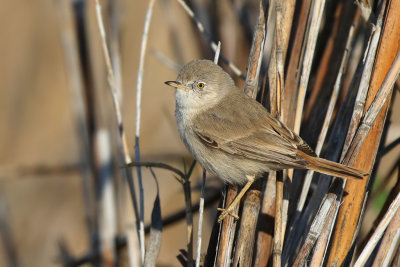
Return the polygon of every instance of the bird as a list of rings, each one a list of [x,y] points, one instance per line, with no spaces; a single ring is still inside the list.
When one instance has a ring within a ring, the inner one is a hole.
[[[168,81],[164,83],[175,88],[175,116],[180,136],[186,147],[203,168],[220,178],[227,184],[245,185],[228,208],[222,210],[218,219],[219,223],[228,215],[238,218],[234,211],[235,207],[254,181],[266,172],[287,169],[306,169],[341,178],[364,179],[368,174],[354,168],[318,157],[307,143],[282,122],[271,115],[259,102],[248,96],[236,86],[229,74],[216,64],[209,60],[202,59],[189,62],[180,71],[175,81]]]

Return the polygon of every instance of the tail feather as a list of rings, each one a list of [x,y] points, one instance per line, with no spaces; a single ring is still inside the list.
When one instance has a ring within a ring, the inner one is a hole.
[[[306,168],[312,170],[325,174],[348,179],[363,179],[369,175],[366,173],[351,167],[331,161],[317,157],[311,156],[301,151],[297,151],[299,155],[309,162],[309,165],[306,166]]]

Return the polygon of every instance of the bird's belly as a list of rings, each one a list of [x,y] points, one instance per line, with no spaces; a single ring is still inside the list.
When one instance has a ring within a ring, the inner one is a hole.
[[[247,176],[253,176],[257,177],[262,175],[265,172],[269,171],[268,166],[264,163],[257,161],[238,157],[237,155],[233,155],[216,148],[214,148],[207,146],[199,140],[198,136],[191,129],[193,128],[187,122],[187,116],[183,116],[181,112],[177,108],[175,115],[177,119],[179,132],[185,145],[197,161],[209,172],[217,176],[228,184],[245,184],[248,180]]]
[[[231,184],[237,184],[244,185],[248,180],[247,176],[253,176],[257,177],[270,170],[269,169],[266,164],[256,161],[238,157],[237,155],[233,155],[220,150],[217,148],[206,147],[202,142],[196,140],[193,142],[188,143],[188,147],[192,154],[201,165],[209,172],[217,176],[226,183]]]

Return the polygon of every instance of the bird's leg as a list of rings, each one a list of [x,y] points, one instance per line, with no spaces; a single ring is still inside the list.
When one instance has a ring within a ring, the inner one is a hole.
[[[234,212],[235,207],[239,204],[241,199],[253,183],[254,181],[254,176],[247,176],[248,180],[248,181],[235,198],[228,208],[224,209],[220,208],[217,209],[223,212],[219,216],[218,220],[219,224],[226,216],[230,215],[234,217],[235,219],[239,219],[239,216],[236,214]]]

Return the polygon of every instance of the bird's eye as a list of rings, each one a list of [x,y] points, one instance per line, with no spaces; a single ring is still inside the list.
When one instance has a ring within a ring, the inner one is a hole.
[[[197,88],[202,89],[206,86],[205,85],[203,82],[199,82],[198,84],[197,82]]]

